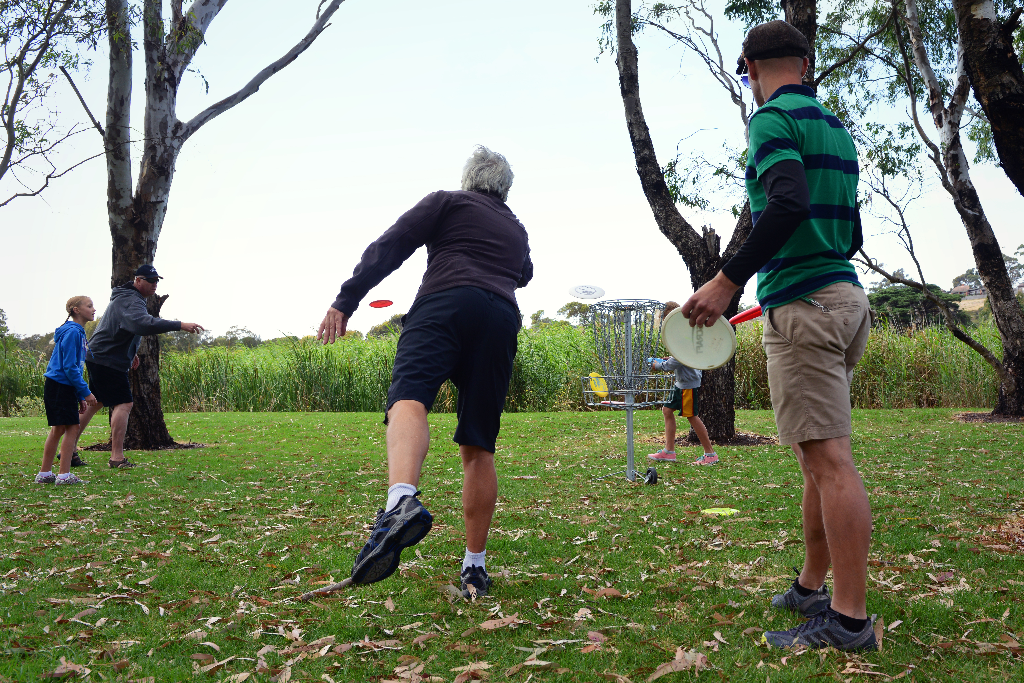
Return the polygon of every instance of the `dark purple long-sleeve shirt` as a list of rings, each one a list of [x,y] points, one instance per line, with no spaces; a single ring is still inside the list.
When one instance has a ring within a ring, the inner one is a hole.
[[[344,283],[332,307],[351,316],[367,292],[395,270],[423,244],[427,247],[427,267],[416,298],[457,286],[474,286],[500,295],[517,305],[514,289],[527,286],[533,275],[527,232],[506,204],[494,195],[470,191],[439,191],[428,195],[398,219],[396,223],[366,248],[350,279]]]

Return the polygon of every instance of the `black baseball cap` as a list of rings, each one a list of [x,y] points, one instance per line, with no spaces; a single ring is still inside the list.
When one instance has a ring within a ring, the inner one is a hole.
[[[807,57],[810,51],[807,39],[797,28],[782,20],[775,20],[755,26],[749,31],[743,42],[741,54],[737,62],[737,74],[741,75],[748,71],[745,59],[753,61],[758,60],[791,56],[800,57]]]
[[[146,264],[139,267],[135,272],[135,277],[142,277],[147,279],[151,279],[155,278],[159,279],[163,279],[152,265]]]

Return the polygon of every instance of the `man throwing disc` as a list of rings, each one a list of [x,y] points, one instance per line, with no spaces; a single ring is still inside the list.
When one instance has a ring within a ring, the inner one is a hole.
[[[849,260],[863,243],[855,197],[858,181],[857,153],[851,137],[837,117],[818,102],[813,91],[800,83],[808,65],[808,42],[797,29],[783,21],[772,21],[752,28],[744,41],[738,73],[749,71],[749,83],[759,108],[750,119],[746,182],[754,228],[736,256],[681,307],[691,326],[716,322],[739,287],[757,272],[757,297],[764,311],[763,345],[766,351],[771,398],[781,444],[791,444],[804,475],[803,512],[805,563],[791,587],[771,601],[774,607],[793,611],[812,619],[790,630],[766,632],[764,638],[770,646],[832,647],[842,650],[876,649],[877,644],[866,610],[866,572],[871,530],[871,513],[865,489],[852,459],[850,384],[854,367],[864,352],[870,328],[869,303]],[[824,582],[831,565],[835,591],[831,597]]]
[[[355,560],[351,577],[354,584],[370,584],[387,578],[398,568],[401,551],[421,541],[431,529],[432,517],[418,499],[420,474],[430,441],[427,414],[443,381],[450,379],[458,389],[458,426],[455,432],[464,471],[463,506],[467,545],[460,579],[464,596],[486,595],[491,583],[485,564],[485,545],[498,494],[494,453],[521,323],[514,290],[527,285],[533,274],[527,231],[505,203],[514,176],[506,158],[480,145],[464,165],[461,191],[439,191],[426,196],[365,250],[358,264],[320,325],[317,338],[329,344],[345,334],[347,322],[366,293],[397,268],[423,244],[427,247],[428,265],[412,308],[404,317],[386,407],[389,486],[385,507],[379,511],[369,538]]]

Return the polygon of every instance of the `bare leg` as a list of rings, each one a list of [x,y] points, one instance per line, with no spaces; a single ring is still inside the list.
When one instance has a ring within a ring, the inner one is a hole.
[[[97,405],[86,405],[86,412],[80,415],[79,429],[76,435],[76,449],[77,447],[77,443],[81,436],[96,413],[104,407],[102,403],[97,402]]]
[[[417,400],[401,400],[393,404],[388,414],[387,447],[389,474],[389,486],[399,483],[405,483],[418,487],[421,470],[429,445],[429,427],[426,407]]]
[[[665,450],[671,452],[675,452],[675,442],[677,426],[673,410],[667,407],[663,407],[663,413],[665,420]]]
[[[68,425],[65,432],[65,436],[61,444],[60,451],[60,455],[59,474],[68,474],[70,471],[72,458],[80,429],[79,425]]]
[[[866,619],[866,585],[867,563],[871,534],[871,513],[869,501],[860,476],[853,462],[849,436],[830,439],[801,442],[802,462],[818,491],[826,540],[833,563],[834,588],[832,602],[832,609],[852,618]]]
[[[705,453],[712,453],[714,449],[705,426],[702,421],[698,416],[694,416],[687,418],[691,427],[692,427],[700,442],[703,448]]]
[[[42,465],[40,471],[41,473],[50,472],[52,468],[53,463],[60,441],[66,430],[66,426],[51,426],[51,429],[44,443],[44,449]]]
[[[111,408],[111,419],[110,423],[111,435],[111,455],[110,460],[117,462],[124,460],[124,456],[123,447],[127,429],[128,419],[134,403],[122,403]]]
[[[494,454],[476,446],[460,445],[460,454],[464,468],[463,501],[464,520],[466,531],[466,545],[468,550],[475,553],[484,551],[489,530],[496,504],[497,494],[497,480],[494,462]]]
[[[821,496],[803,460],[802,452],[797,444],[792,446],[802,472],[804,481],[802,505],[802,517],[805,546],[805,559],[802,571],[798,580],[802,587],[816,591],[824,582],[831,563],[831,558],[822,515]]]

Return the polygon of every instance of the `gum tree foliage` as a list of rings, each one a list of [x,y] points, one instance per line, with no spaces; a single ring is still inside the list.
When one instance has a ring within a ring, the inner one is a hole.
[[[566,318],[574,325],[581,325],[586,324],[589,320],[588,316],[590,306],[579,301],[573,301],[567,303],[557,310],[557,314]]]
[[[917,289],[906,285],[894,285],[890,285],[867,295],[871,305],[882,317],[892,322],[921,325],[930,324],[943,318],[943,307]],[[956,309],[956,318],[962,326],[970,323],[970,317],[954,306],[962,297],[944,292],[938,285],[930,284],[926,286],[935,298]]]
[[[60,144],[89,128],[80,124],[62,125],[51,101],[60,69],[75,71],[90,64],[79,56],[81,52],[97,45],[104,27],[101,0],[0,0],[0,89],[4,94],[0,107],[0,122],[5,132],[5,141],[0,156],[0,208],[20,197],[38,196],[47,188],[51,180],[61,177],[97,154],[69,165],[60,166],[57,157]]]
[[[183,0],[142,0],[134,3],[127,0],[105,0],[105,15],[109,52],[109,73],[105,127],[100,127],[106,161],[108,221],[112,240],[111,287],[129,281],[138,265],[153,263],[168,206],[177,158],[187,141],[206,124],[257,92],[263,83],[290,64],[311,45],[324,30],[344,0],[321,0],[311,30],[280,58],[257,72],[244,87],[185,120],[178,118],[177,91],[198,50],[205,44],[205,34],[228,0],[194,0],[186,10]],[[124,447],[132,449],[171,447],[175,445],[166,428],[160,401],[159,372],[159,343],[156,337],[145,337],[138,353],[142,362],[138,370],[131,373],[134,402]],[[132,141],[131,109],[134,61],[137,53],[145,67],[144,114],[141,140]],[[153,296],[146,304],[151,315],[158,315],[166,296]],[[141,147],[141,160],[137,169],[132,169],[131,148],[134,141]],[[141,41],[133,41],[132,30],[137,18],[141,26]],[[311,14],[314,3],[303,5]]]
[[[385,337],[392,334],[401,332],[403,328],[402,319],[405,314],[399,313],[394,315],[386,321],[371,327],[366,336],[376,338]]]
[[[1015,253],[1015,256],[1011,256],[1004,253],[1003,257],[1007,270],[1008,275],[1012,283],[1016,283],[1024,277],[1024,265],[1018,257],[1024,258],[1024,245],[1021,245]],[[953,287],[958,286],[962,284],[966,284],[973,288],[980,288],[983,284],[976,268],[970,268],[964,273],[958,276],[953,279]]]

